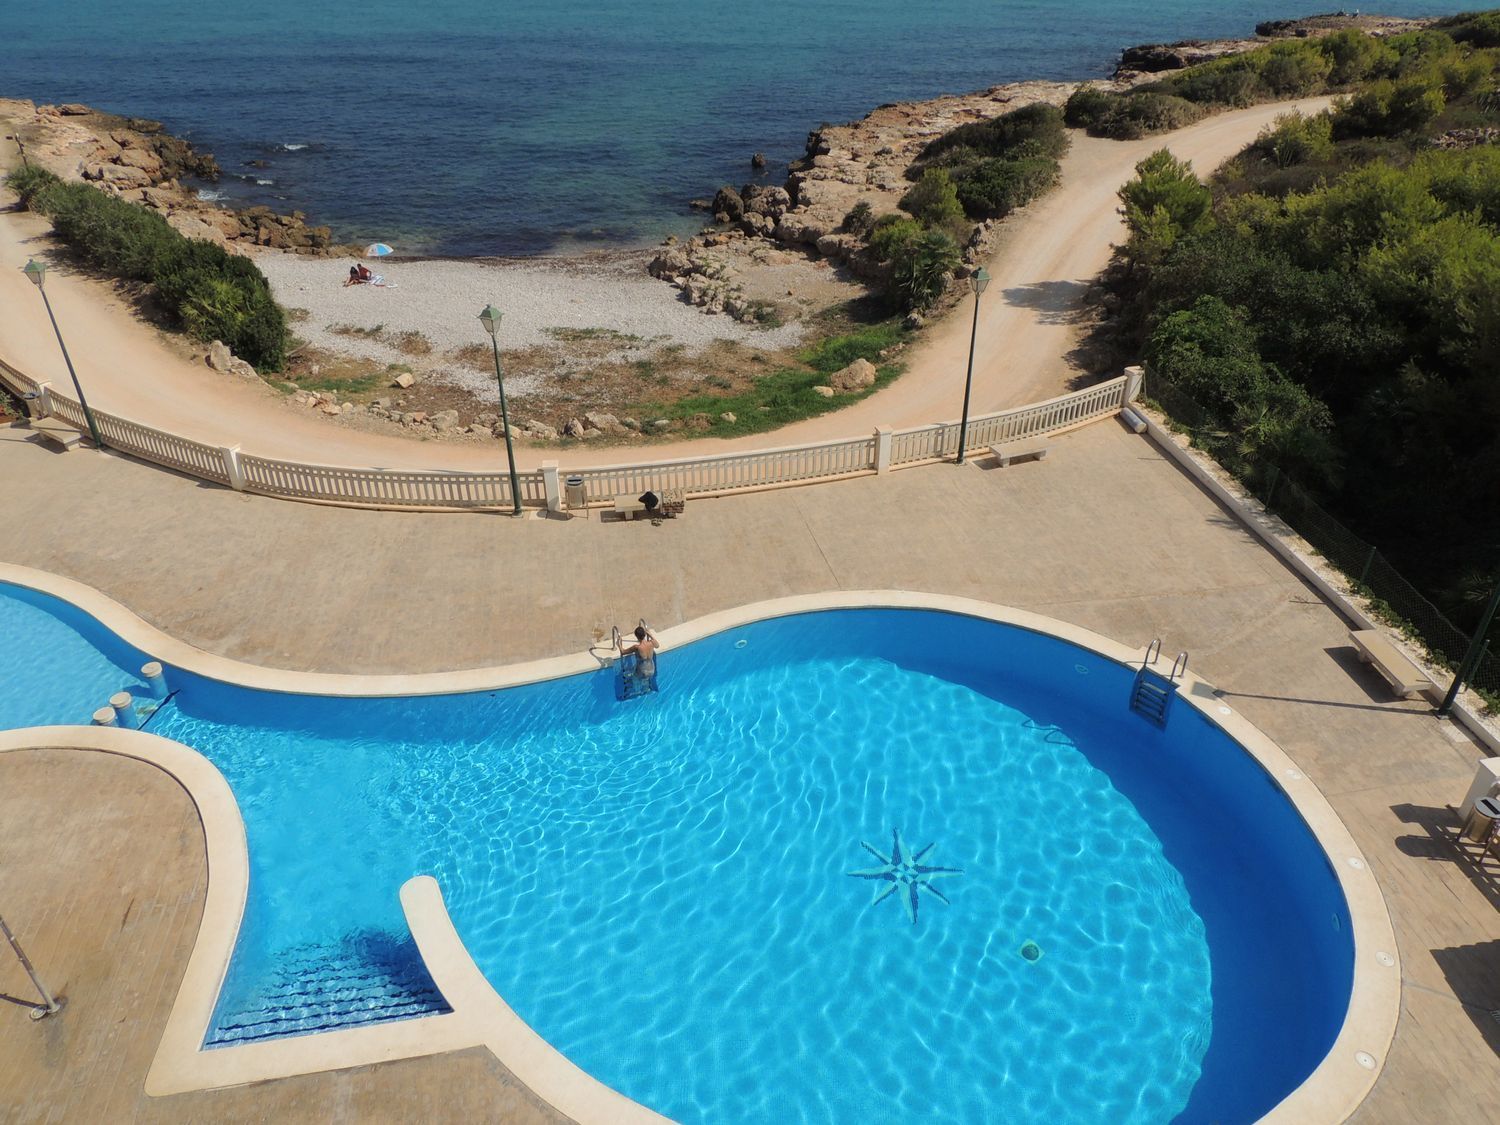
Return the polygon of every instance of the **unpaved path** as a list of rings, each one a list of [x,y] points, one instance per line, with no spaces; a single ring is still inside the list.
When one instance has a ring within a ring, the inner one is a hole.
[[[1164,145],[1205,173],[1242,149],[1276,116],[1294,109],[1313,113],[1327,105],[1326,97],[1223,113],[1170,135],[1123,143],[1078,136],[1063,164],[1061,187],[1013,220],[1010,236],[988,267],[994,279],[981,307],[972,410],[978,414],[1061,394],[1078,371],[1067,358],[1079,335],[1076,323],[1082,294],[1124,235],[1115,194],[1141,158]],[[238,444],[246,453],[321,464],[410,468],[493,468],[503,455],[500,443],[454,444],[363,432],[287,406],[280,395],[263,384],[222,376],[184,358],[158,331],[140,322],[107,286],[57,269],[48,274],[47,289],[92,406],[168,431],[213,444]],[[892,385],[847,409],[756,436],[625,447],[517,448],[518,462],[528,469],[551,457],[577,467],[741,451],[854,436],[882,424],[898,428],[954,419],[959,414],[972,313],[970,297],[909,352],[908,372]],[[0,357],[34,376],[67,387],[67,373],[35,289],[19,270],[29,256],[47,251],[47,224],[30,214],[0,213]]]

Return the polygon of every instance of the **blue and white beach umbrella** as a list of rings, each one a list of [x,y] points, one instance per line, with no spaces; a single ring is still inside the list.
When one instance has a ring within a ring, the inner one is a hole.
[[[394,253],[393,248],[387,244],[377,242],[369,245],[365,248],[364,255],[368,258],[376,258],[386,256]]]

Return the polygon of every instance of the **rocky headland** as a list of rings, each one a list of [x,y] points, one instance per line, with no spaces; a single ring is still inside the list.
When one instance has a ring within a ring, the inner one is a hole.
[[[264,205],[233,209],[199,196],[198,184],[214,184],[222,174],[213,154],[199,152],[186,141],[167,133],[160,122],[108,114],[80,104],[40,105],[21,99],[0,99],[0,120],[29,162],[42,166],[68,181],[87,180],[106,192],[160,212],[172,227],[189,238],[206,240],[242,253],[264,248],[313,255],[340,253],[327,226],[309,226],[303,213],[279,214]]]
[[[883,284],[888,269],[869,252],[862,237],[846,229],[845,218],[859,203],[867,204],[876,216],[893,212],[912,183],[910,173],[927,142],[961,125],[986,120],[1040,101],[1061,106],[1081,83],[1034,81],[998,86],[974,93],[883,105],[856,122],[819,128],[809,134],[804,156],[792,163],[781,187],[759,183],[721,186],[711,198],[696,200],[693,205],[713,215],[714,224],[688,240],[668,239],[648,266],[652,274],[673,284],[689,304],[751,322],[776,314],[754,298],[748,278],[759,265],[786,260],[788,254],[825,259],[856,280]],[[1150,82],[1162,73],[1249,51],[1279,39],[1317,37],[1350,27],[1377,36],[1395,35],[1427,27],[1436,21],[1341,12],[1260,23],[1253,37],[1140,45],[1124,48],[1112,78],[1091,84],[1114,92]],[[963,251],[964,263],[955,278],[967,276],[968,268],[991,252],[999,219],[977,223]]]

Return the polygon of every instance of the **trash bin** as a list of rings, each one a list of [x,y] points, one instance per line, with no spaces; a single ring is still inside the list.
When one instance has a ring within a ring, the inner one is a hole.
[[[579,475],[571,475],[565,478],[565,495],[566,505],[569,510],[587,508],[588,500],[583,477]]]
[[[1496,821],[1500,819],[1500,797],[1483,797],[1475,802],[1464,826],[1462,834],[1465,838],[1478,843],[1487,843],[1495,828]]]

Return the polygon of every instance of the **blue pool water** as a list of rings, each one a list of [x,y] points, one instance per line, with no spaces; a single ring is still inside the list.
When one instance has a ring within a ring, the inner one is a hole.
[[[1074,79],[1108,75],[1121,49],[1134,42],[1249,34],[1258,20],[1329,10],[1327,0],[1017,0],[985,4],[956,0],[771,0],[726,9],[685,0],[516,0],[503,6],[459,0],[364,0],[357,5],[282,0],[216,5],[197,0],[72,0],[49,4],[0,3],[5,69],[0,94],[49,101],[84,101],[116,112],[155,118],[217,155],[228,176],[218,187],[232,198],[303,210],[344,239],[389,241],[402,250],[455,254],[526,254],[585,244],[641,242],[695,225],[686,201],[750,179],[750,153],[764,150],[776,177],[820,122],[854,119],[879,104],[1033,78]],[[1451,0],[1400,0],[1391,14],[1453,12]]]
[[[245,924],[209,1039],[218,1044],[443,1009],[405,931],[396,892],[420,872],[438,877],[458,931],[495,988],[538,1032],[592,1075],[681,1121],[1250,1121],[1272,1107],[1322,1059],[1342,1022],[1353,974],[1348,915],[1331,868],[1296,813],[1251,758],[1184,704],[1163,733],[1125,710],[1130,671],[1056,639],[932,611],[834,611],[760,623],[662,655],[660,695],[618,704],[609,672],[465,697],[345,700],[254,692],[168,669],[177,694],[147,728],[203,751],[230,780],[246,822],[252,872]],[[81,721],[145,659],[53,599],[0,585],[0,726]],[[849,876],[891,860],[894,832],[923,865],[958,868],[918,893],[916,921],[883,881]]]

